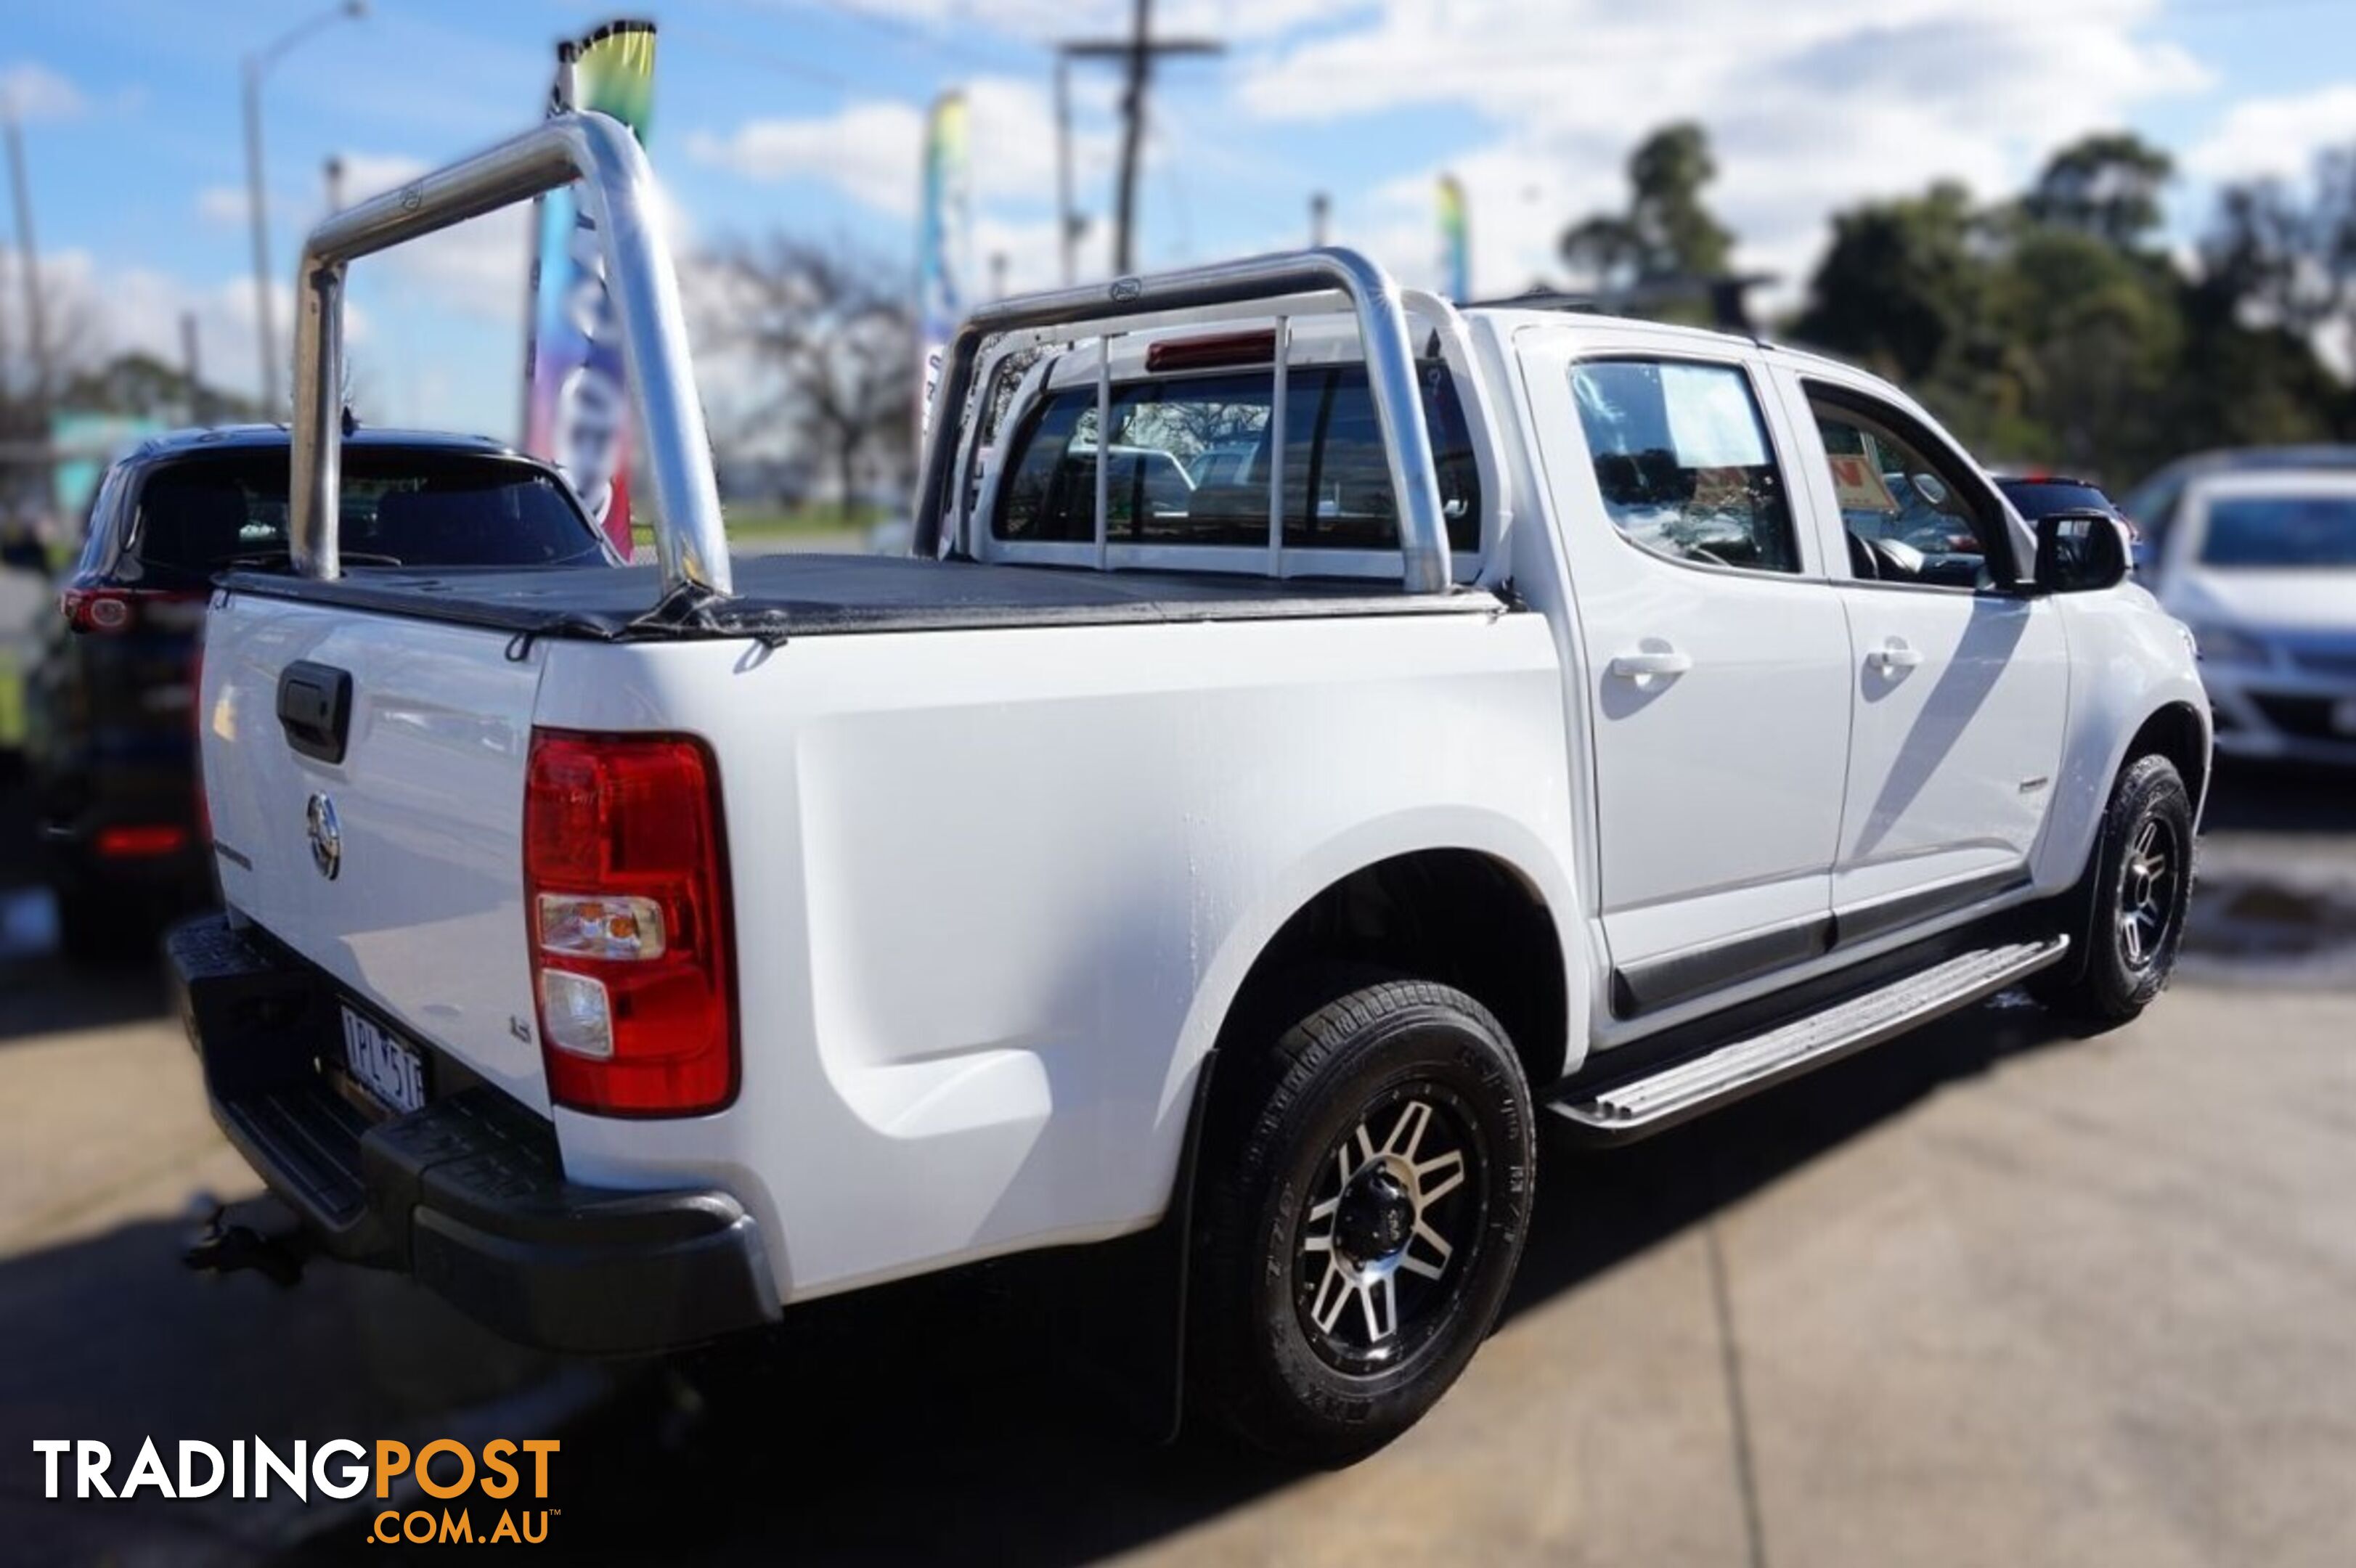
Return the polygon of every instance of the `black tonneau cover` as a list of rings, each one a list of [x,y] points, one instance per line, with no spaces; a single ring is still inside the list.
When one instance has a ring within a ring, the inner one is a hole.
[[[1502,602],[1485,591],[1408,595],[1396,584],[1356,580],[1271,579],[1226,574],[1143,573],[875,556],[788,553],[735,558],[734,597],[699,601],[680,596],[658,607],[659,574],[655,566],[407,570],[356,567],[334,581],[241,571],[220,580],[225,592],[317,603],[544,636],[614,641],[715,637],[788,638],[796,635],[1021,626],[1498,611]]]

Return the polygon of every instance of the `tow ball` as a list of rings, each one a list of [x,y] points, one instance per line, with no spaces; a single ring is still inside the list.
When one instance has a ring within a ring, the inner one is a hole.
[[[230,1222],[226,1207],[215,1202],[207,1206],[192,1243],[183,1251],[182,1261],[186,1268],[201,1273],[230,1274],[244,1270],[256,1271],[280,1288],[291,1288],[302,1279],[305,1253],[287,1240],[268,1234],[247,1224]]]

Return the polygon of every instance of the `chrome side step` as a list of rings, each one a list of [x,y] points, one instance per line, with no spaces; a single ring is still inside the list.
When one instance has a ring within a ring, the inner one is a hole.
[[[1617,1142],[1650,1135],[1705,1111],[1856,1052],[1990,996],[2062,959],[2070,944],[2066,935],[2049,939],[1971,951],[1810,1016],[1601,1088],[1577,1086],[1547,1106],[1598,1141]]]

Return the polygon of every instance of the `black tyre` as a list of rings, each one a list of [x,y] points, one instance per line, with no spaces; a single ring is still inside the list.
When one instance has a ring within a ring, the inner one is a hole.
[[[1451,1385],[1494,1323],[1525,1242],[1535,1165],[1530,1095],[1520,1063],[1498,1022],[1473,998],[1445,986],[1417,980],[1383,980],[1355,987],[1283,1024],[1272,1046],[1251,1040],[1223,1053],[1204,1154],[1192,1310],[1191,1404],[1252,1445],[1290,1457],[1337,1464],[1377,1448],[1415,1423]]]
[[[2072,912],[2072,940],[2084,943],[2083,954],[2032,979],[2031,993],[2055,1012],[2098,1024],[2116,1024],[2134,1019],[2158,995],[2172,971],[2182,936],[2193,880],[2193,808],[2189,791],[2174,764],[2163,756],[2147,755],[2131,762],[2117,780],[2088,878],[2065,905]]]
[[[102,963],[121,957],[134,948],[139,912],[119,901],[84,888],[61,887],[55,890],[59,950],[69,962],[79,965]]]

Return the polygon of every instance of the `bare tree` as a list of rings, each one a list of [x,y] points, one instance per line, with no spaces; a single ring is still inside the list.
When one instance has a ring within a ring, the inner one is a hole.
[[[905,472],[912,451],[917,364],[911,284],[900,269],[847,244],[824,245],[775,234],[762,241],[738,241],[719,252],[712,295],[701,312],[703,335],[713,351],[747,357],[760,385],[748,411],[754,420],[785,420],[807,448],[824,453],[837,476],[846,511],[857,491],[861,459],[873,458],[896,473]]]

